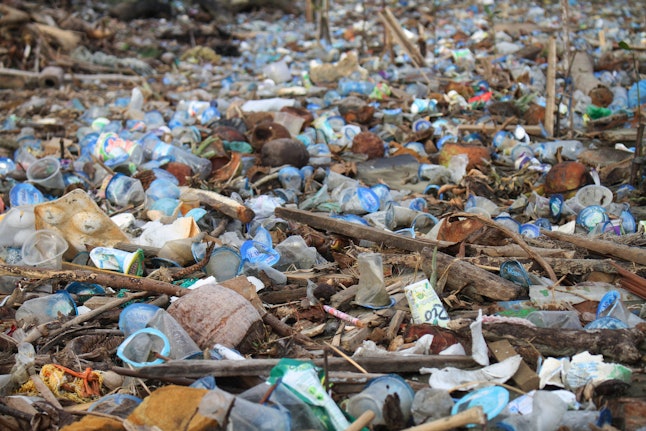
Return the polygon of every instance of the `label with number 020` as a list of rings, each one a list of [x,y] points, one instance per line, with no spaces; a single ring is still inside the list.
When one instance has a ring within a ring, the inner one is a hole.
[[[447,327],[449,321],[449,317],[440,299],[427,278],[407,286],[404,289],[406,297],[408,301],[412,316],[412,319],[415,324],[429,323],[443,327]]]

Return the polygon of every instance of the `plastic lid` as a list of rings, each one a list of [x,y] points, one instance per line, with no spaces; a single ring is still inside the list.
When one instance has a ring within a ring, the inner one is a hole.
[[[473,391],[462,398],[453,407],[451,413],[453,415],[473,407],[481,406],[489,421],[495,417],[505,408],[509,401],[509,392],[504,388],[497,386],[491,386]]]

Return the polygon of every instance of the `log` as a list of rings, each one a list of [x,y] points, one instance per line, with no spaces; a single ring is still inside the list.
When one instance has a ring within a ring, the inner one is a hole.
[[[553,268],[555,273],[560,277],[567,274],[576,275],[586,275],[592,272],[601,272],[609,274],[616,274],[619,272],[612,266],[612,260],[608,259],[573,259],[545,258],[548,264]],[[511,260],[507,257],[478,256],[463,258],[463,260],[477,266],[492,267],[500,267],[503,262]],[[530,271],[541,269],[531,259],[519,257],[513,259],[517,260]]]
[[[21,277],[38,280],[46,280],[46,279],[67,281],[70,282],[74,281],[99,284],[117,289],[123,288],[132,290],[143,291],[160,294],[165,294],[171,296],[181,296],[191,291],[169,283],[151,279],[133,276],[115,272],[96,270],[97,271],[83,270],[53,270],[12,265],[0,264],[0,274]]]
[[[482,406],[475,406],[451,416],[448,416],[431,422],[422,424],[417,426],[405,429],[404,431],[447,431],[472,424],[476,424],[484,426],[487,422],[487,418],[483,410]]]
[[[201,190],[185,187],[180,187],[181,194],[180,199],[185,201],[197,200],[228,216],[246,223],[251,222],[255,216],[254,211],[231,198],[227,197],[213,191]]]
[[[410,238],[377,228],[357,224],[338,219],[335,219],[321,213],[316,213],[290,208],[280,207],[275,209],[275,215],[286,220],[294,221],[318,229],[324,230],[346,236],[352,238],[365,240],[374,242],[381,245],[397,248],[409,251],[420,252],[426,247],[432,247],[445,248],[455,244],[453,242],[441,241],[437,241],[421,238]]]
[[[466,244],[467,253],[495,257],[503,257],[526,258],[531,256],[517,244],[512,244],[497,246],[489,246],[474,244]],[[575,252],[572,250],[557,249],[533,247],[529,246],[532,253],[548,258],[561,258],[570,259],[574,258]]]
[[[247,359],[245,360],[176,360],[153,366],[142,367],[137,370],[138,376],[143,378],[174,377],[199,378],[209,374],[217,377],[267,376],[273,367],[278,364],[280,359]],[[417,355],[403,356],[389,355],[387,356],[359,357],[353,359],[370,373],[417,373],[421,367],[435,368],[452,367],[463,369],[474,367],[476,364],[470,356],[432,355]],[[335,357],[328,357],[328,367],[336,372],[345,371],[356,371],[355,367],[343,358]],[[317,358],[311,361],[319,367],[324,367],[324,358]],[[124,369],[114,367],[115,372],[122,374]]]
[[[592,99],[592,103],[597,106],[607,106],[613,101],[613,93],[594,76],[594,69],[592,59],[587,53],[582,52],[578,52],[573,56],[571,71],[573,81],[576,88]]]
[[[550,137],[554,136],[555,115],[559,113],[555,113],[556,109],[556,88],[555,84],[556,80],[556,70],[557,66],[556,49],[556,40],[554,36],[551,36],[548,44],[548,66],[546,80],[546,98],[545,121],[545,127],[549,138]]]
[[[602,354],[606,360],[629,364],[633,364],[639,362],[642,356],[639,347],[646,337],[646,326],[642,325],[628,329],[614,329],[582,330],[543,328],[510,323],[484,323],[483,328],[483,335],[487,341],[495,341],[506,338],[514,347],[519,348],[529,344],[544,356],[556,357],[571,356],[586,351],[592,354]],[[527,361],[534,364],[535,358],[531,359]]]
[[[444,276],[444,272],[448,270],[445,287],[452,291],[473,290],[478,294],[497,301],[505,301],[515,299],[521,295],[522,291],[521,287],[509,281],[465,261],[454,258],[438,251],[437,258],[438,278]],[[422,255],[426,258],[422,266],[423,271],[428,275],[431,271],[429,267],[433,254],[433,250],[429,248],[423,250]]]
[[[542,230],[541,233],[550,238],[562,241],[568,242],[578,247],[584,248],[599,254],[606,255],[642,265],[646,265],[646,250],[639,247],[632,247],[605,240],[598,238],[591,239],[576,235],[555,231],[550,231]]]
[[[399,248],[404,250],[420,252],[430,262],[434,247],[443,248],[453,244],[449,242],[418,238],[409,238],[379,229],[331,218],[325,215],[289,208],[276,208],[275,213],[277,217],[302,223],[314,228],[320,229],[358,239],[362,239],[375,242],[382,245]],[[475,290],[478,294],[494,300],[511,300],[517,298],[521,293],[521,287],[466,262],[462,262],[445,253],[437,251],[437,264],[440,269],[448,269],[449,273],[446,286],[453,290],[458,290],[469,287]]]

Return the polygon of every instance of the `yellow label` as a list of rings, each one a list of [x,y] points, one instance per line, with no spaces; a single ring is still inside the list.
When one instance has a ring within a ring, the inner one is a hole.
[[[416,324],[428,323],[446,328],[450,319],[440,299],[428,280],[425,279],[405,287],[404,290],[411,311],[413,322]]]

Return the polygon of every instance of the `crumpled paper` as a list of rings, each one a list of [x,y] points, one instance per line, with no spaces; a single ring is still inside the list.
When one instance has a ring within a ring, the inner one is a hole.
[[[500,362],[483,368],[478,370],[464,370],[452,367],[447,367],[442,369],[434,368],[420,368],[420,374],[432,374],[428,381],[431,388],[450,390],[459,387],[463,390],[469,390],[477,387],[484,382],[503,383],[510,379],[516,372],[522,360],[521,355],[514,355]]]

